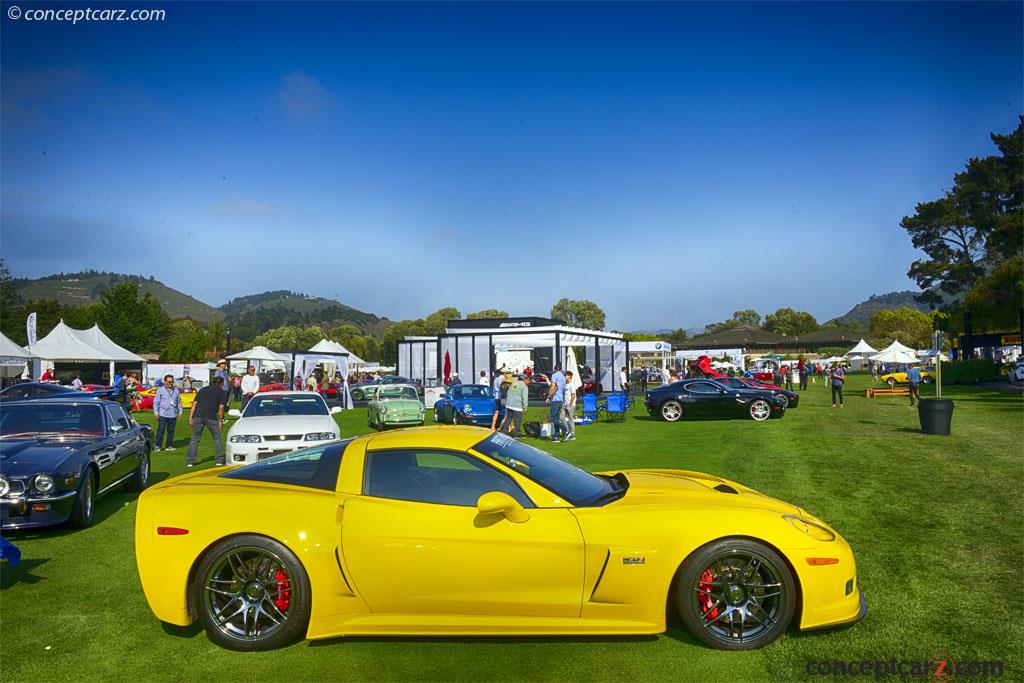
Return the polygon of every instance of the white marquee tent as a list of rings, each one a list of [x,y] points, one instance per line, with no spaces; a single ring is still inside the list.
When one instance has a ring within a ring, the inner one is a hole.
[[[862,338],[854,347],[847,352],[848,356],[852,354],[861,355],[865,355],[878,353],[878,351],[872,347]]]
[[[348,367],[354,367],[364,366],[368,363],[357,356],[350,351],[343,345],[331,340],[323,339],[308,350],[311,353],[321,353],[344,354],[348,354]]]
[[[40,360],[50,365],[56,362],[102,362],[109,363],[110,379],[114,377],[116,363],[146,364],[144,359],[111,341],[96,324],[88,330],[77,330],[67,326],[62,319],[47,336],[39,340],[28,349],[31,354],[36,357],[33,370],[34,376],[40,372]]]
[[[921,362],[913,352],[906,352],[898,348],[890,347],[875,355],[870,356],[870,360],[885,363],[913,364]]]
[[[10,378],[20,375],[24,372],[27,364],[31,362],[32,355],[23,349],[7,337],[0,332],[0,377]]]

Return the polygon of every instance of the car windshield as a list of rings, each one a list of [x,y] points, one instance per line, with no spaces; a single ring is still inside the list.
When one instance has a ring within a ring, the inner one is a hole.
[[[322,398],[314,393],[304,392],[296,395],[283,395],[257,396],[251,399],[243,413],[243,417],[260,417],[294,415],[316,416],[329,414],[327,407]]]
[[[472,447],[477,451],[524,475],[553,492],[572,505],[580,507],[599,505],[618,499],[626,490],[628,483],[621,475],[606,477],[595,475],[531,446],[500,433],[495,433]]]
[[[6,405],[0,415],[0,437],[5,438],[31,437],[41,434],[57,434],[79,436],[101,436],[103,432],[103,422],[100,405],[47,405],[48,402],[35,402],[31,405]]]
[[[461,385],[452,388],[452,396],[457,399],[480,398],[487,399],[492,398],[492,392],[490,388],[480,385]]]
[[[418,400],[418,395],[415,389],[411,387],[390,387],[388,388],[381,388],[376,395],[377,400],[407,399]]]

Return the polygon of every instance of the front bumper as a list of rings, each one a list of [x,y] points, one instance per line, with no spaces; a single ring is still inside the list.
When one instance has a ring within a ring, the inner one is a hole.
[[[28,497],[24,496],[14,499],[4,499],[0,504],[0,529],[23,529],[58,525],[67,521],[70,517],[73,508],[76,491],[69,491],[64,493],[49,497],[36,496]]]
[[[312,441],[300,440],[251,443],[234,443],[228,441],[226,451],[226,461],[229,465],[254,463],[274,456],[292,452],[298,450],[323,445],[336,440],[331,438],[330,440]]]
[[[859,607],[858,612],[854,617],[836,622],[806,627],[802,627],[801,630],[806,632],[813,631],[840,628],[858,623],[867,615],[868,609],[868,604],[865,594],[858,589],[857,592],[859,600]]]

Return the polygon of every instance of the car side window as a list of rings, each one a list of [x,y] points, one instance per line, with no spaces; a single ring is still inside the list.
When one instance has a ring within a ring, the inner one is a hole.
[[[108,419],[108,432],[113,433],[116,431],[124,431],[130,428],[129,421],[122,408],[116,405],[104,405]],[[115,431],[115,425],[120,428]]]
[[[401,449],[397,450],[368,451],[365,457],[363,494],[369,496],[423,503],[475,507],[480,496],[490,491],[500,491],[508,494],[525,507],[534,507],[533,503],[512,478],[485,463],[464,453],[423,449]]]
[[[694,393],[707,394],[717,394],[719,390],[715,386],[708,383],[701,382],[692,384],[689,386],[689,390]]]

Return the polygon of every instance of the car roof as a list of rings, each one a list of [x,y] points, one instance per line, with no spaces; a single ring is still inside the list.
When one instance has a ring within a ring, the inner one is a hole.
[[[494,430],[477,427],[463,426],[446,426],[442,428],[433,426],[410,428],[378,433],[357,437],[367,440],[367,448],[373,450],[407,448],[411,447],[456,450],[467,450],[492,434]]]
[[[409,384],[400,384],[396,383],[383,386],[381,386],[378,392],[383,391],[398,389],[408,388],[418,392],[418,388],[413,385]]]
[[[258,392],[253,398],[269,396],[290,395],[298,395],[315,396],[320,397],[319,393],[311,391],[285,390],[270,390],[272,391]]]

